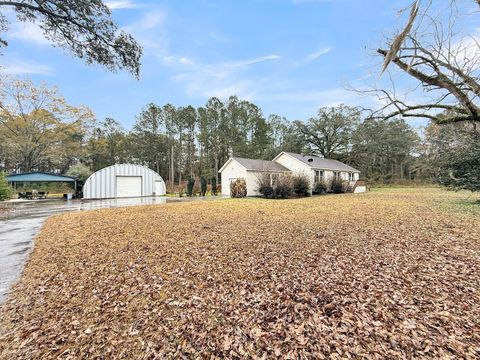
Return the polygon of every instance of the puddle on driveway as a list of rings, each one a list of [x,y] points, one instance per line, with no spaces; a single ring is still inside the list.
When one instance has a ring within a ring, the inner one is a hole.
[[[180,199],[161,197],[153,198],[146,198],[110,199],[102,200],[52,200],[28,202],[11,203],[11,211],[0,220],[0,303],[5,299],[12,284],[17,280],[20,275],[24,265],[33,246],[33,241],[36,235],[40,230],[45,219],[50,216],[71,211],[78,211],[139,205],[143,205],[164,204],[168,202],[174,202],[183,201]]]

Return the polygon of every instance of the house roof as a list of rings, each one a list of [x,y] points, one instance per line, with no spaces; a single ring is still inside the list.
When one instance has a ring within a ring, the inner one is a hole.
[[[237,162],[249,171],[261,171],[284,172],[290,172],[290,170],[277,162],[264,160],[250,159],[243,158],[237,157],[232,157],[227,162],[218,172],[222,172],[223,170],[230,161],[230,160],[234,160]]]
[[[315,169],[321,169],[339,171],[360,172],[360,171],[348,165],[337,160],[322,158],[316,156],[310,155],[303,155],[295,153],[289,152],[281,152],[291,156],[309,166]],[[280,156],[280,153],[274,160]]]
[[[7,181],[10,182],[74,182],[77,180],[73,177],[67,176],[48,173],[40,172],[29,172],[31,173],[12,174],[7,176]]]

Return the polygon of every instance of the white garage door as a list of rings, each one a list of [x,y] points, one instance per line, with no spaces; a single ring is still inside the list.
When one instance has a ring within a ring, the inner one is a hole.
[[[122,176],[116,176],[116,197],[142,197],[142,177]]]

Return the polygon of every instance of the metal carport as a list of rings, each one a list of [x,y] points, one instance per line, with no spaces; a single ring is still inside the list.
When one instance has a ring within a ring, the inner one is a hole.
[[[12,174],[7,176],[7,180],[15,189],[18,182],[19,183],[32,183],[51,182],[55,182],[74,183],[74,188],[76,191],[77,185],[77,179],[74,177],[49,173],[39,172],[28,172],[30,173]]]

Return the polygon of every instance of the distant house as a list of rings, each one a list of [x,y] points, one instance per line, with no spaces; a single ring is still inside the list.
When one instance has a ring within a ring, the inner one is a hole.
[[[309,179],[312,186],[316,183],[321,182],[328,183],[335,179],[349,182],[351,186],[354,186],[359,178],[360,171],[348,165],[336,160],[323,158],[309,155],[304,155],[288,152],[282,152],[271,161],[248,159],[233,157],[228,160],[220,170],[222,182],[222,195],[230,195],[230,183],[239,178],[245,179],[247,184],[247,196],[254,196],[259,195],[258,190],[258,179],[260,174],[270,174],[273,184],[277,177],[284,173],[301,174],[305,174]],[[365,187],[360,187],[354,192],[363,192]]]

